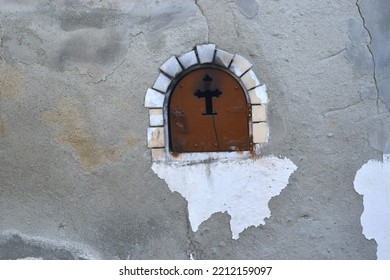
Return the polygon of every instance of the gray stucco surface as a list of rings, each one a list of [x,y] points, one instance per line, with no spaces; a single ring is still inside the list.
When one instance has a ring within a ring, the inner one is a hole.
[[[0,0],[0,259],[34,258],[55,259],[83,258],[106,259],[188,259],[190,254],[202,259],[376,259],[376,242],[363,237],[360,216],[363,210],[362,197],[354,191],[353,182],[357,170],[370,159],[381,159],[382,151],[389,149],[390,93],[389,42],[390,9],[387,1],[293,1],[289,0],[213,1],[207,0],[189,1],[50,1],[46,0],[24,1]],[[148,112],[143,105],[146,89],[154,84],[161,64],[173,55],[180,55],[207,41],[230,53],[238,53],[250,60],[257,75],[267,86],[269,98],[268,115],[270,127],[270,141],[262,150],[262,154],[290,158],[298,168],[281,194],[270,201],[271,216],[263,226],[247,228],[236,241],[231,238],[228,213],[215,213],[194,233],[189,225],[186,200],[179,193],[171,193],[167,185],[152,172],[150,151],[146,145],[146,128],[148,124]]]

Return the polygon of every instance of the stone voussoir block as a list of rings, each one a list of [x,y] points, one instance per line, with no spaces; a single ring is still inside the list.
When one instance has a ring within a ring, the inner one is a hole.
[[[221,50],[217,49],[216,52],[214,62],[215,63],[226,68],[228,68],[233,59],[234,55],[228,52]]]
[[[246,88],[248,90],[256,87],[260,85],[260,83],[253,70],[250,70],[244,74],[241,78],[241,80]]]
[[[256,87],[248,92],[249,93],[250,103],[253,104],[267,104],[268,102],[268,96],[266,90],[266,86],[264,83],[264,85]]]
[[[215,44],[206,44],[202,45],[197,45],[196,48],[197,53],[201,64],[205,63],[209,63],[213,62],[215,49]]]
[[[162,108],[164,103],[165,97],[165,95],[153,89],[149,88],[145,96],[145,107],[150,108]]]
[[[269,128],[267,123],[263,122],[258,122],[260,123],[253,123],[253,143],[257,144],[264,143],[268,142],[269,132]]]
[[[164,158],[165,154],[165,149],[163,148],[152,148],[151,151],[151,155],[153,160],[159,160]]]
[[[166,93],[171,82],[171,79],[164,75],[165,74],[160,73],[153,86],[153,88],[162,92],[164,92]]]
[[[154,127],[157,126],[163,126],[164,122],[163,117],[163,113],[162,109],[151,109],[149,110],[150,126]]]
[[[253,66],[250,62],[240,55],[236,54],[235,56],[234,54],[233,60],[231,64],[229,69],[239,77],[240,77],[248,70]]]
[[[185,69],[189,68],[191,66],[199,63],[195,52],[196,51],[192,50],[178,57],[178,59],[182,65]]]
[[[164,147],[164,128],[162,127],[149,127],[147,131],[147,135],[148,145],[149,148],[160,148]]]
[[[266,109],[266,105],[253,105],[252,108],[252,122],[266,122],[267,120]]]
[[[160,70],[162,71],[171,77],[174,78],[183,70],[175,56],[173,56],[167,60],[164,64],[160,66]]]

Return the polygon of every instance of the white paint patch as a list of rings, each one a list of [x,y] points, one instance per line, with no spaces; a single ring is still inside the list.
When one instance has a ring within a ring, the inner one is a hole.
[[[377,259],[390,259],[390,154],[385,154],[383,157],[383,162],[372,160],[362,166],[362,167],[357,173],[354,182],[354,186],[356,191],[363,196],[364,211],[361,217],[361,221],[363,228],[363,234],[369,239],[374,238],[378,244],[377,253]]]
[[[298,168],[288,159],[280,159],[273,156],[257,159],[231,160],[227,159],[218,161],[189,164],[185,162],[154,162],[151,168],[160,178],[164,179],[172,192],[177,191],[188,201],[189,218],[193,231],[197,231],[201,223],[209,218],[213,213],[222,212],[227,212],[231,217],[232,238],[237,239],[242,231],[251,226],[257,226],[264,223],[264,219],[270,217],[270,211],[268,207],[268,203],[272,197],[277,196],[287,186],[290,175]]]
[[[202,163],[206,161],[210,162],[213,161],[229,159],[247,159],[253,156],[249,151],[241,151],[239,152],[213,152],[191,153],[182,153],[177,156],[173,156],[168,153],[168,157],[171,163],[169,164],[181,165],[198,163]],[[254,150],[258,150],[260,148],[256,145]],[[159,160],[165,161],[165,158]]]

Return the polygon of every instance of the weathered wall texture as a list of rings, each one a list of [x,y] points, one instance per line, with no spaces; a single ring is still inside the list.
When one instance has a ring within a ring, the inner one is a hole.
[[[69,0],[50,1],[46,0],[24,1],[0,0],[0,259],[26,258],[187,259],[191,255],[199,259],[376,259],[378,240],[365,238],[360,218],[365,208],[362,196],[355,191],[353,183],[358,170],[370,160],[382,161],[383,152],[388,153],[390,137],[390,72],[389,68],[390,10],[388,1],[284,0],[189,1]],[[146,144],[146,131],[149,121],[148,111],[143,105],[146,89],[152,86],[162,63],[173,55],[180,55],[203,43],[212,43],[223,50],[240,54],[250,60],[257,75],[267,86],[268,102],[269,143],[260,150],[263,157],[272,156],[290,159],[297,168],[280,194],[269,201],[270,216],[262,226],[251,226],[240,233],[238,239],[233,239],[228,212],[217,212],[193,230],[188,215],[187,200],[171,188],[153,172],[150,152]]]

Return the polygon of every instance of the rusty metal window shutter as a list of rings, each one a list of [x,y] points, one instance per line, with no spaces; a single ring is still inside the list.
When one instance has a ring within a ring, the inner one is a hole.
[[[236,151],[246,151],[251,150],[253,146],[249,131],[250,111],[250,105],[247,100],[245,92],[238,79],[225,70],[218,67],[208,66],[196,67],[178,78],[171,92],[168,104],[168,114],[169,148],[172,153],[201,152]]]

